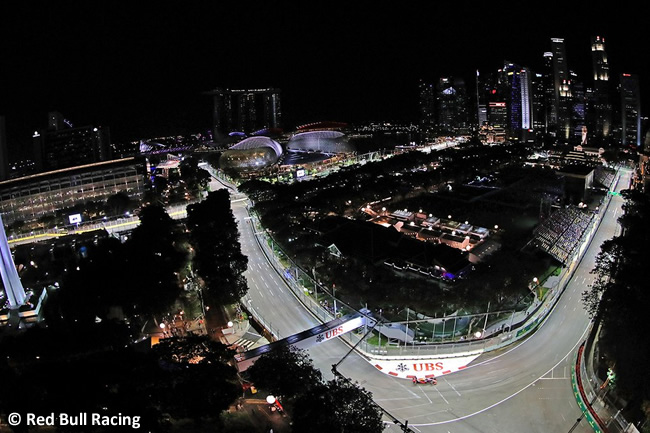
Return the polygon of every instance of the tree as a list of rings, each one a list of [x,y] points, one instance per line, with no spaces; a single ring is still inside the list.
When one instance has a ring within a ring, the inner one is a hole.
[[[342,432],[374,433],[383,431],[382,413],[372,400],[372,395],[357,385],[343,379],[323,382],[321,372],[317,370],[304,350],[285,346],[263,354],[246,372],[255,385],[283,398],[292,415],[294,431],[309,431],[313,433],[333,433]]]
[[[285,346],[264,354],[246,371],[252,381],[257,387],[262,388],[278,396],[283,396],[287,398],[293,398],[320,384],[322,380],[322,375],[313,365],[306,352],[298,348]]]
[[[165,312],[179,296],[182,290],[179,275],[182,270],[187,266],[188,254],[182,229],[179,223],[171,218],[161,206],[151,205],[142,209],[139,215],[141,223],[133,232],[131,237],[125,244],[126,262],[122,271],[123,287],[128,288],[129,293],[125,293],[130,305],[134,306],[128,310],[141,314]]]
[[[307,393],[302,394],[296,401],[292,415],[294,431],[308,431],[314,433],[342,433],[346,432],[363,433],[374,433],[383,431],[385,427],[382,420],[382,413],[372,400],[372,394],[359,386],[346,380],[339,379],[320,384],[312,389]]]
[[[247,293],[247,283],[243,274],[247,268],[248,260],[241,252],[238,228],[230,207],[230,197],[227,190],[221,189],[208,194],[207,199],[199,203],[188,206],[188,213],[187,226],[190,231],[190,239],[195,251],[193,266],[206,285],[206,296],[221,305],[231,304],[236,302]]]
[[[198,167],[198,158],[191,156],[193,157],[185,157],[179,165],[180,175],[181,179],[187,186],[190,191],[195,192],[202,190],[206,190],[211,177],[207,171]]]
[[[637,348],[650,346],[650,337],[645,330],[645,319],[650,301],[650,293],[647,289],[647,257],[646,246],[650,238],[650,228],[647,223],[650,212],[650,197],[637,191],[625,191],[624,215],[619,219],[623,230],[621,235],[603,243],[593,271],[596,277],[592,286],[583,293],[583,301],[591,316],[602,322],[602,329],[599,341],[599,347],[607,367],[615,367],[617,382],[616,392],[630,402],[628,407],[633,407],[639,413],[644,401],[650,401],[650,352]]]
[[[187,417],[196,418],[216,415],[230,406],[240,394],[240,385],[238,381],[236,369],[228,364],[233,354],[225,345],[215,342],[204,336],[197,336],[185,338],[166,338],[152,348],[161,367],[165,372],[166,379],[159,389],[160,403],[170,414],[180,417]]]
[[[105,205],[107,215],[122,215],[133,208],[134,204],[127,194],[123,192],[119,192],[115,194],[108,197]]]

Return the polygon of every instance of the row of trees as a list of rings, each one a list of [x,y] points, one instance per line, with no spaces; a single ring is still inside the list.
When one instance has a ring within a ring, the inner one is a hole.
[[[227,305],[239,302],[240,298],[246,294],[247,284],[243,272],[247,269],[248,259],[241,252],[238,228],[230,206],[230,194],[225,188],[209,193],[206,199],[199,203],[188,206],[187,226],[190,232],[190,241],[194,249],[193,266],[207,289],[207,294],[211,301],[219,305]]]
[[[622,234],[603,243],[593,271],[596,277],[593,285],[583,293],[583,301],[590,314],[598,319],[603,326],[598,345],[605,360],[601,365],[602,373],[609,367],[615,371],[616,377],[615,385],[618,393],[629,402],[625,410],[630,419],[645,419],[645,432],[650,432],[650,346],[650,335],[645,328],[645,320],[650,302],[650,293],[648,286],[647,264],[648,260],[647,246],[650,241],[650,198],[646,195],[634,190],[623,191],[625,199],[624,215],[619,218],[619,222],[623,229]]]
[[[282,347],[263,355],[245,372],[255,385],[277,396],[281,396],[283,404],[291,414],[293,425],[292,430],[296,432],[329,433],[349,432],[362,433],[375,433],[383,431],[382,413],[372,400],[372,394],[357,385],[343,379],[324,381],[321,372],[314,367],[311,360],[304,351],[293,347]]]

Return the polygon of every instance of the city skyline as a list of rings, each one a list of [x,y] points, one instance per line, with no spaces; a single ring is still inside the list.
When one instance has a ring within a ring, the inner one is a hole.
[[[340,10],[334,4],[315,15],[302,9],[284,10],[276,5],[258,6],[249,10],[242,6],[201,6],[180,10],[164,6],[115,9],[105,5],[45,7],[40,10],[19,10],[3,18],[3,42],[7,46],[0,90],[0,114],[6,117],[7,142],[13,153],[28,145],[32,132],[45,126],[47,111],[59,111],[77,126],[94,125],[110,127],[113,140],[127,140],[167,134],[209,131],[213,101],[203,93],[217,87],[234,88],[276,87],[282,90],[283,124],[288,127],[319,120],[353,122],[387,120],[418,122],[418,80],[435,81],[444,76],[464,77],[471,92],[471,78],[476,69],[488,72],[498,69],[506,59],[536,72],[543,66],[543,53],[551,50],[551,37],[565,38],[568,65],[587,86],[593,86],[591,50],[591,38],[596,35],[605,37],[613,86],[622,72],[640,75],[642,95],[647,92],[643,74],[644,61],[640,55],[644,36],[619,28],[616,15],[585,4],[566,7],[565,13],[539,21],[504,8],[497,12],[485,7],[472,7],[468,11],[422,10],[410,6],[395,10],[357,6]],[[628,29],[635,27],[636,16],[627,16]]]

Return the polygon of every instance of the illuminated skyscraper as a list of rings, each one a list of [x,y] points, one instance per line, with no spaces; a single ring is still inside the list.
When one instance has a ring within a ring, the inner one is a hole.
[[[621,136],[623,146],[636,146],[637,148],[641,146],[641,112],[640,89],[638,76],[633,74],[621,74],[619,89],[621,104],[621,125],[622,129]]]
[[[516,140],[524,139],[528,131],[533,129],[533,98],[531,74],[528,69],[512,63],[506,62],[500,73],[500,93],[507,103],[508,121],[507,126],[509,138]]]
[[[594,82],[594,88],[593,95],[591,99],[591,106],[590,133],[597,143],[601,143],[609,137],[611,129],[612,117],[612,107],[609,98],[609,66],[605,49],[605,39],[598,36],[594,36],[591,41],[592,59]]]
[[[553,64],[553,53],[549,52],[544,52],[544,71],[542,80],[544,85],[545,127],[545,133],[554,136],[556,135],[557,117],[557,110],[555,94],[555,82]]]
[[[468,131],[468,118],[466,89],[464,80],[457,78],[443,78],[438,81],[436,92],[437,126],[439,134],[466,134]]]
[[[571,135],[571,113],[572,103],[571,80],[566,59],[566,52],[563,38],[552,38],[552,54],[554,77],[554,96],[555,112],[557,116],[556,125],[556,131],[558,140],[567,141]]]

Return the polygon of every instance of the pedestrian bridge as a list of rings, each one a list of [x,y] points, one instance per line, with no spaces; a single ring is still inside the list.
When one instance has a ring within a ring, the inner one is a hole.
[[[249,367],[262,355],[279,347],[290,346],[294,346],[303,349],[325,342],[361,327],[366,324],[366,317],[360,313],[356,312],[314,327],[312,328],[254,349],[235,355],[239,372],[245,371]]]

